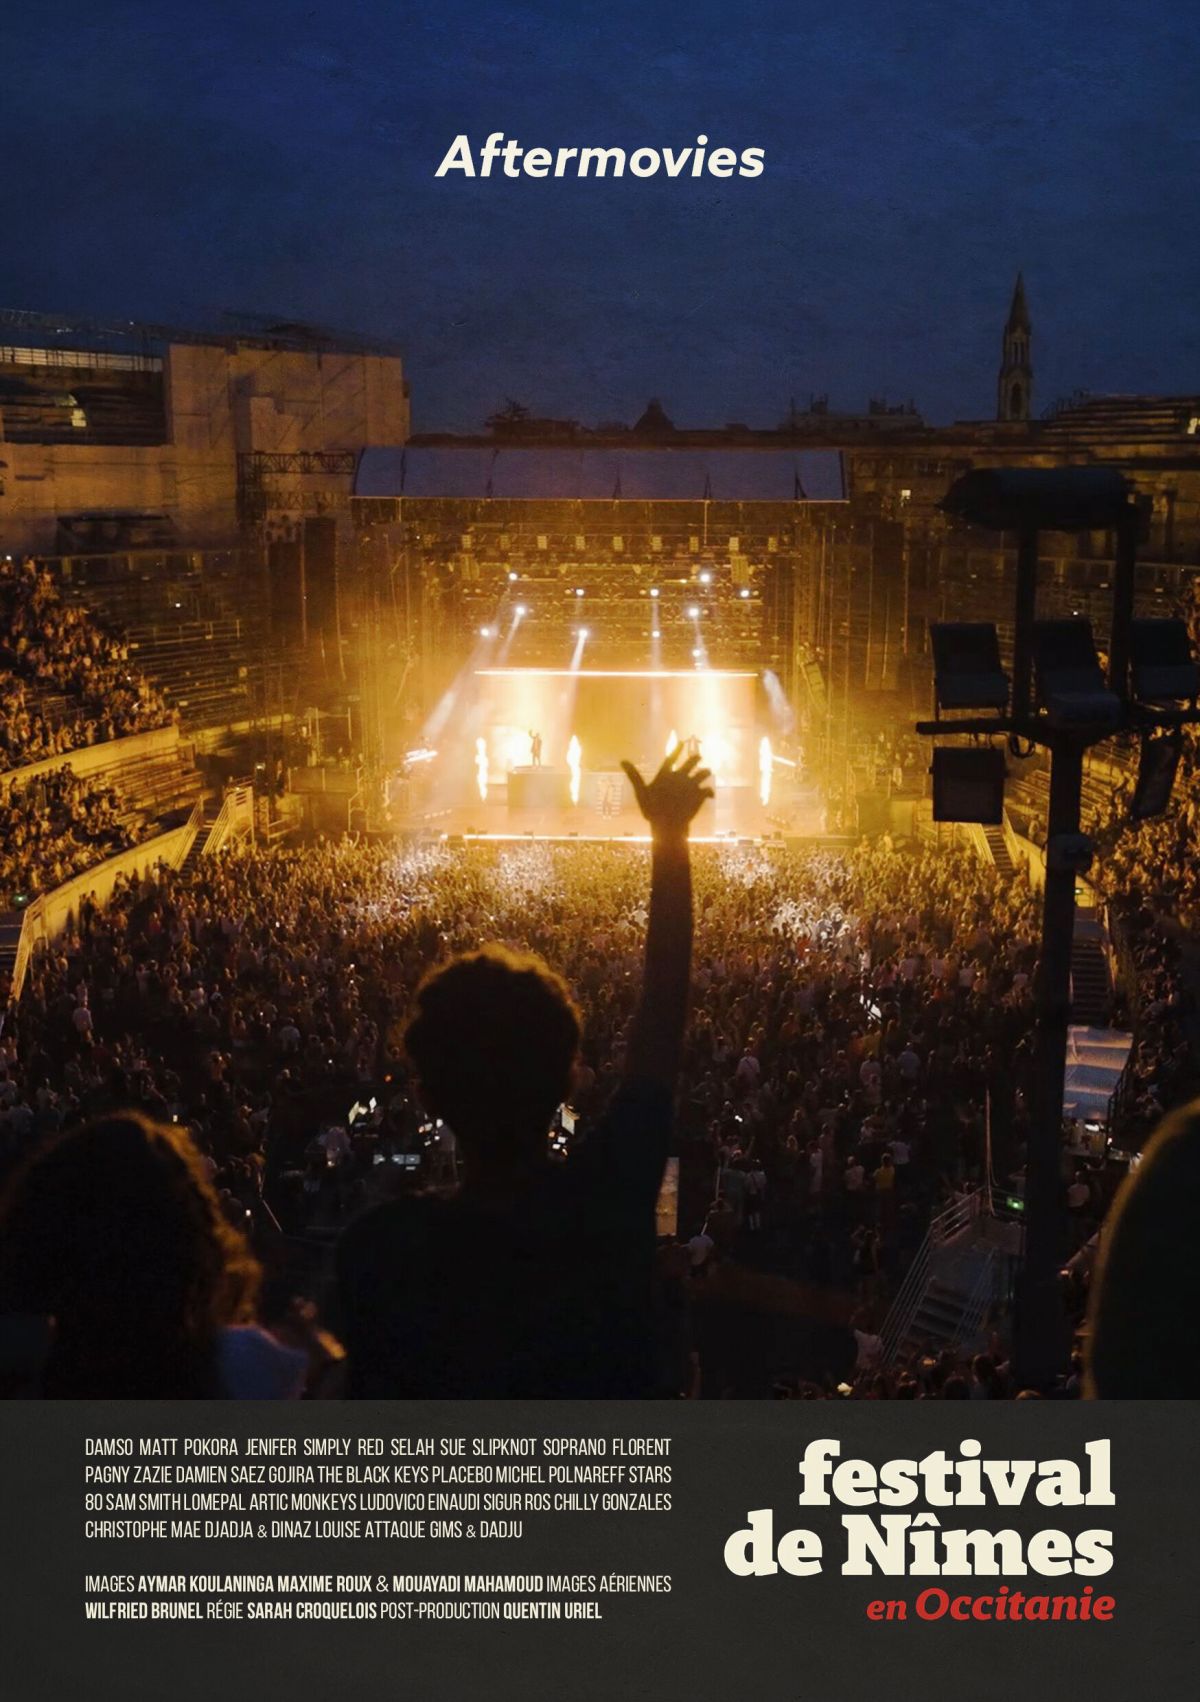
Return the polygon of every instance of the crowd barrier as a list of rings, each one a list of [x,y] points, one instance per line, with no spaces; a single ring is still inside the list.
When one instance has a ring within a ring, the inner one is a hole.
[[[67,766],[77,777],[84,778],[129,764],[175,754],[180,744],[179,727],[172,725],[143,733],[80,747],[0,774],[0,787],[17,781],[23,786],[43,776],[58,772]]]
[[[107,903],[119,878],[142,874],[163,863],[175,869],[182,865],[198,833],[203,812],[198,804],[188,822],[105,860],[33,901],[23,913],[21,933],[12,974],[11,998],[18,1001],[33,950],[38,944],[50,942],[63,932],[85,897],[91,896],[101,908]]]

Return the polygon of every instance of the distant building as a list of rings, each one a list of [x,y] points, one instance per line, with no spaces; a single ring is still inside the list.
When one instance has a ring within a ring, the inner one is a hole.
[[[248,521],[323,513],[349,494],[358,457],[367,446],[403,443],[409,434],[409,402],[401,361],[396,349],[295,325],[257,325],[222,334],[133,325],[102,326],[39,314],[0,311],[0,538],[5,548],[67,555],[151,547],[223,545]]]
[[[1031,323],[1026,300],[1022,275],[1018,273],[1008,319],[1004,328],[1001,365],[998,377],[998,395],[997,420],[1004,422],[1028,421],[1031,416],[1033,377],[1031,357]]]

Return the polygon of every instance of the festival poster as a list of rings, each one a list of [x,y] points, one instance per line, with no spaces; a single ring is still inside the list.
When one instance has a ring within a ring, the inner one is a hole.
[[[1085,1696],[1193,1693],[1200,954],[1194,835],[1200,812],[1200,345],[1191,293],[1199,40],[1182,1],[822,6],[362,0],[327,15],[276,0],[52,0],[4,19],[0,403],[0,1615],[5,1693],[20,1702],[121,1698],[658,1699]]]

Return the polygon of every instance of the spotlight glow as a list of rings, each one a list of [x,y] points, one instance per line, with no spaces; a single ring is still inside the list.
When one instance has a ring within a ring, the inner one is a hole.
[[[712,583],[712,575],[710,571],[705,570],[700,573],[698,577],[701,584],[707,586]]]
[[[573,805],[579,804],[581,785],[581,746],[577,736],[573,733],[567,747],[566,758],[570,776],[570,798]]]
[[[730,741],[722,734],[714,730],[705,733],[700,739],[700,754],[703,765],[709,769],[712,775],[714,785],[722,785],[733,762],[734,752]]]
[[[479,628],[480,636],[485,639],[491,638],[493,634],[492,629],[488,626],[483,626]]]
[[[475,763],[478,793],[481,799],[486,802],[487,797],[489,774],[489,763],[486,738],[479,736],[475,742]]]
[[[656,599],[660,596],[659,588],[655,587],[650,590],[649,594],[651,598]]]
[[[688,617],[693,620],[698,620],[701,612],[698,606],[693,605],[688,608]]]
[[[749,587],[743,587],[739,593],[740,598],[744,600],[749,599],[751,594]]]
[[[773,760],[770,739],[764,734],[759,743],[759,794],[761,805],[766,806],[770,802],[773,768]]]

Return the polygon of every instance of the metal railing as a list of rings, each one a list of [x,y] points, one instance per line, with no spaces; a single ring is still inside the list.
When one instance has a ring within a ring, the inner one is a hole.
[[[881,1330],[882,1349],[879,1363],[886,1367],[893,1362],[903,1343],[928,1289],[933,1257],[936,1251],[963,1231],[980,1213],[982,1196],[978,1190],[972,1190],[954,1201],[931,1220],[927,1233],[906,1273],[905,1278],[890,1308]]]
[[[950,1345],[959,1346],[969,1343],[979,1332],[992,1299],[993,1289],[993,1271],[996,1255],[995,1247],[989,1247],[983,1260],[972,1292],[962,1312]]]
[[[238,784],[228,788],[217,815],[208,828],[204,849],[206,856],[215,853],[233,838],[254,834],[254,788],[248,784]]]

